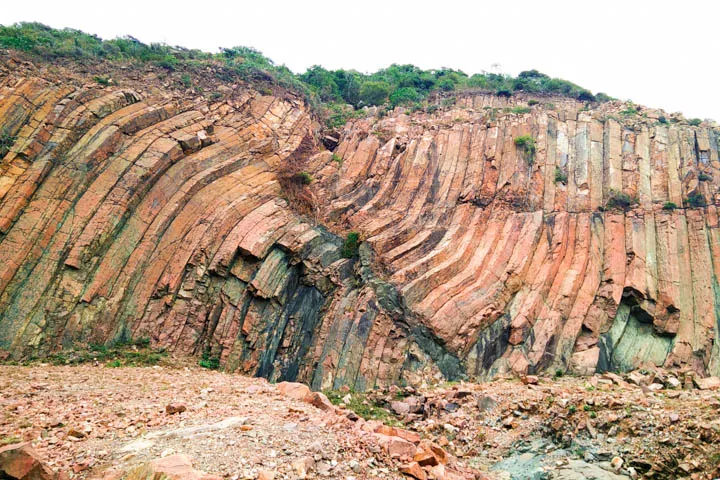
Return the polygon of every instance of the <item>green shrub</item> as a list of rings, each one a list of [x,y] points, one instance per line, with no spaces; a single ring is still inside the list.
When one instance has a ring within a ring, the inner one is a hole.
[[[705,198],[701,193],[696,193],[688,196],[685,202],[687,206],[696,208],[703,207],[707,205]]]
[[[359,416],[366,420],[376,420],[388,425],[401,427],[403,425],[385,405],[382,401],[377,400],[364,393],[352,391],[346,393],[341,391],[333,390],[326,390],[324,393],[333,405],[340,405],[347,396],[350,396],[349,402],[344,407],[354,412]]]
[[[343,158],[338,155],[337,153],[333,153],[331,157],[331,160],[336,162],[341,165],[342,165],[343,161]]]
[[[568,178],[566,174],[564,173],[560,167],[556,166],[555,169],[555,182],[558,182],[563,184],[567,184]]]
[[[597,99],[596,98],[592,93],[584,89],[577,93],[577,94],[575,98],[580,101],[589,102],[593,102]]]
[[[13,444],[20,443],[23,441],[20,437],[13,435],[8,435],[10,436],[6,436],[0,437],[0,447]],[[13,477],[8,477],[11,478]]]
[[[536,150],[536,144],[535,140],[532,136],[528,135],[523,135],[514,138],[514,143],[517,147],[522,148],[525,154],[526,160],[531,164],[533,163]]]
[[[446,108],[452,106],[457,102],[457,98],[454,96],[450,97],[443,98],[442,103],[441,101],[442,107]]]
[[[698,118],[694,118],[688,120],[689,125],[694,126],[699,126],[702,122],[702,120]]]
[[[629,105],[626,109],[620,112],[622,115],[627,116],[635,115],[639,113],[638,109],[633,105]]]
[[[663,210],[674,210],[678,208],[677,204],[676,204],[673,202],[668,201],[663,204]]]
[[[374,81],[369,81],[362,84],[359,92],[360,102],[364,105],[375,106],[384,104],[388,98],[390,91],[390,87],[386,82]]]
[[[529,106],[534,106],[539,104],[540,103],[539,101],[534,99],[531,99],[527,102]]]
[[[5,133],[0,135],[0,159],[6,155],[10,150],[16,141],[16,137]]]
[[[346,238],[342,247],[341,254],[344,258],[352,258],[358,255],[360,240],[360,236],[358,232],[352,231],[347,234]]]
[[[700,172],[698,177],[699,181],[711,181],[712,179],[712,177],[711,176],[704,172]]]
[[[595,101],[598,102],[606,102],[614,100],[614,98],[602,92],[598,92],[595,96]]]
[[[634,205],[638,203],[637,198],[633,197],[626,193],[620,191],[614,190],[610,190],[609,198],[605,206],[606,209],[620,209],[626,211],[630,209]]]
[[[668,122],[666,118],[667,117],[661,116],[658,117],[658,122],[661,124],[667,124]]]
[[[204,351],[198,363],[198,365],[204,368],[212,370],[218,370],[220,367],[220,360],[219,356],[215,356],[211,355],[210,351]]]
[[[109,86],[111,83],[110,79],[106,77],[100,76],[95,76],[94,75],[93,80],[97,83],[104,86]]]
[[[309,67],[304,73],[297,75],[283,65],[278,65],[253,48],[239,46],[221,49],[215,54],[157,43],[145,44],[132,37],[126,37],[107,40],[72,29],[54,29],[38,23],[19,23],[11,26],[0,26],[0,48],[17,49],[45,59],[64,58],[143,62],[188,75],[187,71],[198,72],[210,65],[219,79],[232,83],[238,78],[267,93],[275,92],[268,86],[276,86],[293,91],[305,100],[315,113],[321,113],[324,106],[334,103],[349,104],[356,108],[365,105],[382,105],[389,100],[393,106],[420,103],[433,92],[447,92],[470,88],[479,88],[506,97],[511,97],[514,91],[558,95],[585,101],[605,101],[611,98],[604,94],[594,94],[568,81],[550,77],[535,70],[522,72],[515,78],[505,74],[482,73],[469,76],[462,71],[446,68],[423,70],[413,65],[394,64],[369,75],[352,70],[329,70],[317,65]],[[189,76],[180,80],[187,89],[193,85]],[[532,106],[537,100],[527,102]]]
[[[313,182],[313,177],[307,172],[303,171],[294,175],[295,182],[296,181],[304,185],[308,185]]]
[[[186,73],[181,76],[180,80],[181,82],[185,88],[190,88],[192,85],[192,79],[190,75]]]
[[[530,108],[521,106],[517,106],[511,109],[511,111],[512,113],[517,114],[525,114],[530,112],[531,110]]]
[[[325,106],[324,112],[325,124],[329,129],[338,128],[343,126],[352,118],[357,114],[350,105],[338,103],[330,103]]]
[[[150,340],[146,338],[135,340],[120,341],[114,344],[90,344],[86,347],[80,347],[69,350],[63,350],[38,359],[56,365],[76,365],[93,362],[104,362],[107,367],[114,368],[124,366],[150,366],[159,364],[168,353],[163,349],[150,347]]]
[[[416,89],[411,87],[403,87],[396,90],[390,94],[389,99],[392,107],[396,107],[400,105],[403,105],[415,103],[422,99],[422,96],[418,93]]]

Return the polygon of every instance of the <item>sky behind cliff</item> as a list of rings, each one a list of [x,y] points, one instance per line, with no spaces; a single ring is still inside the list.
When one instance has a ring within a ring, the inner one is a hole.
[[[369,72],[396,63],[411,63],[425,69],[445,66],[460,69],[469,74],[488,71],[514,74],[533,68],[571,81],[591,90],[674,112],[683,111],[688,117],[713,118],[720,121],[720,66],[720,37],[717,33],[720,4],[711,0],[660,1],[634,0],[573,1],[569,0],[529,0],[464,2],[453,0],[439,2],[367,0],[361,2],[265,0],[261,2],[222,1],[202,2],[125,0],[114,4],[80,1],[39,0],[4,4],[0,12],[0,25],[23,21],[38,21],[56,28],[73,27],[108,39],[129,34],[145,42],[160,42],[211,51],[236,45],[253,46],[278,63],[300,73],[315,63],[331,69],[343,68]]]

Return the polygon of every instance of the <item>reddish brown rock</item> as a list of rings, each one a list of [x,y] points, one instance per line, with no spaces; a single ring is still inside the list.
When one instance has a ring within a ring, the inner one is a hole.
[[[166,404],[165,410],[167,414],[171,415],[186,412],[187,408],[184,404],[176,403],[172,403],[167,405]]]
[[[32,448],[29,443],[7,445],[0,448],[0,475],[4,478],[20,480],[57,480],[59,476],[43,463],[36,452]]]
[[[418,448],[413,443],[399,437],[383,435],[384,434],[375,433],[375,438],[380,446],[390,457],[407,460],[413,459]]]
[[[412,443],[416,444],[420,442],[420,436],[418,433],[396,427],[392,427],[378,422],[378,424],[373,425],[372,431],[379,434],[392,437],[397,437]]]
[[[715,390],[720,389],[720,378],[716,377],[699,378],[695,377],[693,380],[699,389],[704,390]]]
[[[425,472],[417,462],[410,462],[412,463],[401,465],[399,468],[400,472],[410,477],[414,478],[418,480],[427,480],[427,475]]]
[[[319,409],[330,413],[334,413],[335,407],[323,393],[319,392],[309,392],[303,399],[303,401],[310,404]]]
[[[309,388],[305,385],[300,383],[292,382],[279,382],[276,387],[281,394],[292,398],[298,400],[302,400],[308,396],[311,392]]]
[[[648,116],[620,115],[628,106],[618,101],[586,104],[567,98],[533,98],[522,92],[509,98],[469,91],[433,113],[400,111],[354,119],[339,132],[317,136],[305,104],[293,95],[264,95],[242,85],[216,103],[193,93],[130,79],[103,89],[84,87],[92,77],[58,67],[58,73],[1,58],[0,129],[13,143],[0,162],[0,358],[18,359],[44,355],[73,343],[111,344],[132,335],[184,355],[210,353],[225,368],[277,380],[302,381],[317,391],[347,385],[359,390],[440,375],[485,377],[509,371],[525,374],[558,369],[586,375],[605,369],[629,370],[645,364],[694,370],[702,377],[720,375],[720,347],[713,280],[720,277],[719,136],[709,124],[659,123],[660,110],[642,109]],[[352,229],[365,241],[356,257],[343,258],[343,237]],[[288,177],[306,171],[314,180],[289,196]],[[513,140],[522,135],[533,136],[537,149],[531,159]],[[548,105],[520,116],[511,112],[532,99]],[[322,137],[335,151],[319,151]],[[690,202],[700,194],[707,205]]]
[[[129,480],[145,480],[149,478],[156,478],[160,476],[173,480],[221,480],[222,477],[208,474],[194,469],[192,459],[186,455],[181,454],[177,454],[154,460],[137,467],[126,473],[123,477]]]

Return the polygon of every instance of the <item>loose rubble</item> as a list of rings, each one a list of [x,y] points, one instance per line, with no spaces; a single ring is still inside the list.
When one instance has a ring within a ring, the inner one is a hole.
[[[328,396],[296,383],[270,384],[263,380],[193,368],[105,368],[101,366],[37,367],[0,367],[0,412],[0,441],[8,444],[0,450],[0,465],[6,477],[31,480],[28,475],[9,473],[7,452],[19,452],[42,472],[41,480],[146,478],[158,472],[178,480],[339,478],[345,480],[407,478],[434,480],[449,479],[676,479],[715,479],[720,473],[720,393],[713,380],[697,381],[691,372],[637,371],[622,375],[609,373],[584,378],[568,377],[506,378],[483,384],[463,383],[390,388],[362,393],[348,391]],[[364,418],[347,408],[359,399],[369,405],[384,405],[385,422]]]

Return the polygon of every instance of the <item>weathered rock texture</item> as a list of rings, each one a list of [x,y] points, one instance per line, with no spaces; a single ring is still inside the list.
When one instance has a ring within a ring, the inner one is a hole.
[[[81,343],[110,343],[142,336],[179,354],[219,356],[224,367],[274,379],[301,380],[318,389],[348,384],[358,388],[416,379],[418,374],[483,375],[510,369],[525,372],[568,367],[579,372],[626,368],[648,362],[719,373],[718,326],[720,247],[716,206],[662,210],[668,200],[680,205],[689,195],[700,193],[713,204],[720,179],[716,131],[706,127],[657,124],[650,118],[612,119],[613,105],[581,112],[582,104],[561,99],[520,115],[501,111],[511,101],[484,94],[469,95],[433,114],[395,114],[350,122],[345,128],[334,158],[315,144],[311,118],[300,101],[237,88],[216,102],[137,86],[108,88],[56,83],[9,68],[0,75],[0,135],[5,147],[0,165],[0,356],[24,359]],[[316,179],[311,186],[323,228],[299,215],[284,197],[277,173],[286,163],[300,160]],[[355,259],[341,258],[342,231],[359,230],[366,240]],[[631,210],[600,210],[616,190],[639,198]],[[523,133],[535,137],[538,151],[531,156],[513,143]],[[567,186],[556,180],[556,172],[567,176]]]
[[[360,261],[341,258],[342,239],[296,215],[282,195],[277,168],[298,155],[306,160],[315,148],[310,117],[300,101],[265,96],[241,87],[214,104],[188,95],[156,95],[136,89],[60,86],[36,77],[9,72],[2,77],[0,85],[0,135],[11,144],[0,165],[0,356],[26,358],[74,346],[77,342],[103,344],[144,337],[179,354],[218,356],[225,368],[276,379],[303,380],[318,388],[348,383],[359,388],[399,381],[412,344],[402,304],[394,288],[376,278],[369,267],[373,254],[365,247]],[[443,358],[436,345],[432,355]]]
[[[720,244],[717,203],[720,180],[717,129],[688,126],[686,122],[659,122],[658,112],[648,110],[642,115],[623,116],[618,102],[587,111],[581,102],[553,99],[554,104],[539,103],[530,113],[514,114],[507,108],[524,101],[485,95],[465,95],[454,107],[432,114],[397,114],[378,120],[360,120],[346,126],[336,153],[343,162],[327,162],[325,153],[315,159],[325,217],[359,230],[376,252],[390,282],[397,286],[410,311],[459,358],[466,373],[481,376],[510,369],[521,372],[568,367],[580,373],[636,367],[646,362],[669,366],[688,366],[700,372],[719,372],[718,343]],[[662,209],[668,201],[682,207],[689,197],[701,193],[710,205],[705,208]],[[621,191],[638,202],[627,210],[611,207]],[[531,135],[537,144],[535,154],[515,144],[516,137]]]

